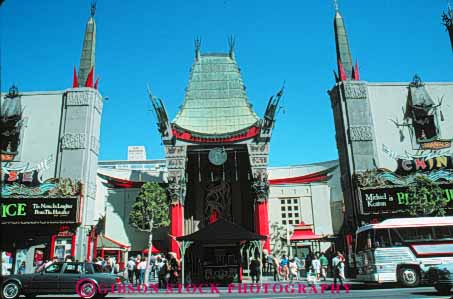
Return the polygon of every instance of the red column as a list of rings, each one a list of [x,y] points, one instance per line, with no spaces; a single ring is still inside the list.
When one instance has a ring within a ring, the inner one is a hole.
[[[54,256],[55,243],[56,239],[56,235],[52,235],[51,240],[50,248],[50,252],[49,256],[51,260]]]
[[[266,249],[270,254],[270,241],[269,226],[268,207],[268,203],[266,199],[265,201],[257,202],[255,211],[256,219],[255,218],[256,233],[267,237],[267,238],[264,244],[264,248],[262,249]]]
[[[71,247],[71,256],[75,256],[75,252],[76,240],[76,235],[75,233],[72,237],[71,244],[72,242]]]
[[[88,261],[90,261],[91,254],[90,250],[91,252],[91,242],[92,238],[91,237],[91,233],[88,237],[87,242],[87,246],[86,261],[90,262]]]
[[[184,221],[183,217],[183,205],[180,203],[174,203],[176,204],[171,204],[170,209],[170,218],[171,222],[170,227],[170,233],[171,237],[170,238],[170,251],[174,252],[177,254],[178,260],[180,257],[180,252],[179,247],[176,241],[172,237],[177,237],[182,236],[183,234],[183,225]]]

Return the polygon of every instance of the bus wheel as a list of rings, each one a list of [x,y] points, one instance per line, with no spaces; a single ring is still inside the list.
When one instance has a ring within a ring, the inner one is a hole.
[[[401,284],[405,287],[415,287],[419,285],[420,281],[420,276],[418,272],[415,268],[411,267],[403,267],[399,269],[398,274],[398,279]]]

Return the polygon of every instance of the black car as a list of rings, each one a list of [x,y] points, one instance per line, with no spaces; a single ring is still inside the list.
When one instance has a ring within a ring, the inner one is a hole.
[[[434,288],[437,290],[440,295],[444,295],[448,294],[453,285],[453,264],[443,264],[431,267],[425,274],[425,278],[429,283],[433,284]]]
[[[101,266],[93,263],[77,262],[57,262],[51,264],[40,272],[31,274],[15,275],[10,275],[2,277],[1,288],[1,297],[5,299],[17,299],[21,294],[31,299],[37,295],[58,294],[77,294],[84,298],[98,298],[106,296],[108,292],[115,289],[117,284],[126,282],[124,278],[120,276],[103,272]]]

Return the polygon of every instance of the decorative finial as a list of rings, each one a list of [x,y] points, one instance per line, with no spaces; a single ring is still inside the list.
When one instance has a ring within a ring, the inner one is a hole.
[[[198,37],[197,37],[194,42],[195,46],[195,57],[197,61],[199,60],[200,56],[201,39]]]
[[[340,11],[339,10],[338,0],[334,0],[334,7],[336,12]]]
[[[91,13],[91,17],[94,17],[96,10],[96,0],[93,0],[91,3],[91,7],[90,11]]]
[[[230,36],[228,39],[229,49],[229,55],[231,59],[234,59],[235,58],[234,54],[235,40],[234,36]]]

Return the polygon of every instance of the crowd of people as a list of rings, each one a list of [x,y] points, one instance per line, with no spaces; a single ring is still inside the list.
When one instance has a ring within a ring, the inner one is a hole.
[[[163,255],[155,255],[151,256],[149,263],[147,257],[143,257],[139,254],[135,257],[130,257],[126,265],[128,281],[132,284],[145,284],[153,280],[157,279],[160,288],[166,288],[168,284],[177,284],[180,274],[180,262],[177,258],[176,254],[170,253],[165,256]],[[149,273],[148,281],[145,281],[145,275],[147,269]]]
[[[267,272],[273,272],[274,280],[276,281],[285,280],[287,281],[300,280],[305,276],[309,283],[315,283],[321,281],[321,280],[326,281],[328,274],[330,268],[334,279],[335,286],[337,282],[337,279],[342,286],[345,278],[345,259],[341,252],[337,251],[335,256],[329,261],[329,260],[325,253],[309,253],[305,258],[296,256],[289,258],[284,254],[279,260],[276,256],[268,255],[266,257]],[[255,258],[250,265],[250,270],[252,278],[252,281],[257,281],[255,272],[257,268],[255,266],[257,263]]]

